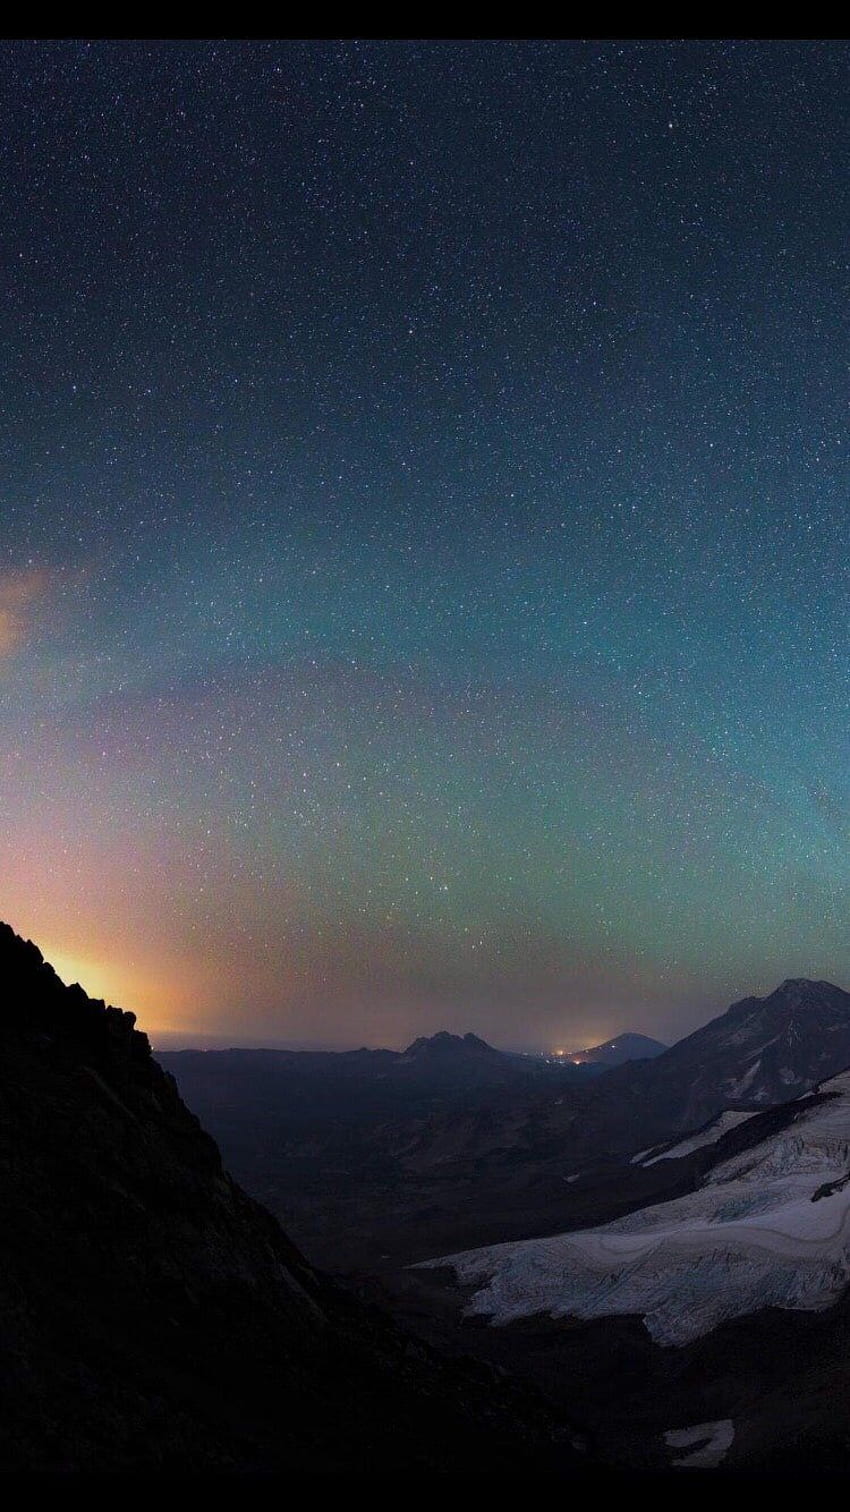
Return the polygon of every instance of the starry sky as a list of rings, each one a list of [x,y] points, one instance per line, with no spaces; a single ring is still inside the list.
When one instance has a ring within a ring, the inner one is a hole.
[[[805,974],[849,985],[848,565],[850,554],[850,45],[806,42],[6,42],[0,50],[0,238],[3,262],[0,440],[0,915],[37,942],[65,977],[136,1012],[153,1037],[222,1035],[234,1042],[398,1045],[441,1028],[478,1032],[500,1046],[578,1047],[630,1028],[673,1041],[739,997]]]

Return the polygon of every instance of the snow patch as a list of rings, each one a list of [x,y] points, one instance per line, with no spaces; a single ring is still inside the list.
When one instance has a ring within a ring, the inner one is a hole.
[[[761,1054],[740,1079],[732,1083],[725,1091],[730,1100],[742,1098],[750,1089],[761,1067]]]
[[[687,1449],[694,1445],[698,1446],[689,1454],[671,1461],[672,1465],[687,1468],[716,1468],[725,1457],[734,1440],[734,1428],[732,1420],[726,1419],[701,1424],[690,1428],[668,1431],[663,1435],[667,1444],[672,1449]]]
[[[731,1130],[756,1115],[752,1112],[733,1111],[727,1110],[720,1114],[703,1129],[656,1155],[649,1151],[651,1158],[640,1161],[646,1168],[662,1160],[680,1158],[702,1147],[714,1143]],[[631,1163],[636,1163],[639,1157],[634,1157]]]

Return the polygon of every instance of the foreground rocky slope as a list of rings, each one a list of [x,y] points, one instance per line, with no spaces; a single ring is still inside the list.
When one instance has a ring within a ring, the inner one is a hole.
[[[269,1214],[240,1190],[223,1171],[217,1147],[182,1103],[172,1079],[158,1067],[131,1016],[91,1000],[78,987],[65,987],[35,949],[2,924],[0,931],[0,1396],[0,1470],[278,1470],[291,1474],[561,1469],[575,1460],[564,1432],[532,1397],[515,1393],[485,1368],[444,1361],[312,1271]]]

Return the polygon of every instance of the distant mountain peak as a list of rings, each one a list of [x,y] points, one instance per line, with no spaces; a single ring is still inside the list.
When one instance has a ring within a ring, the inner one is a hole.
[[[771,996],[779,994],[803,994],[821,996],[825,993],[838,993],[843,991],[835,985],[824,980],[801,978],[789,978],[784,980]]]
[[[604,1043],[570,1053],[566,1058],[575,1064],[611,1067],[633,1060],[653,1058],[662,1054],[668,1048],[661,1041],[633,1032],[627,1032],[612,1038]]]
[[[421,1055],[440,1054],[481,1054],[496,1055],[500,1053],[481,1038],[472,1033],[467,1033],[461,1036],[444,1030],[429,1036],[420,1036],[403,1051],[405,1057],[417,1057]]]
[[[801,978],[786,978],[773,991],[761,996],[750,996],[733,1003],[722,1018],[736,1019],[753,1014],[775,1016],[804,1005],[811,1011],[837,1013],[842,1020],[850,1010],[850,993],[834,984],[824,980]]]
[[[469,1032],[463,1036],[463,1041],[468,1047],[480,1050],[484,1050],[492,1052],[494,1048],[481,1038],[473,1033]]]
[[[789,977],[768,995],[745,997],[653,1060],[621,1068],[594,1093],[594,1109],[584,1111],[584,1129],[592,1129],[594,1138],[604,1137],[608,1148],[631,1139],[647,1146],[679,1131],[698,1128],[725,1109],[756,1110],[794,1099],[850,1065],[850,993],[829,982]]]

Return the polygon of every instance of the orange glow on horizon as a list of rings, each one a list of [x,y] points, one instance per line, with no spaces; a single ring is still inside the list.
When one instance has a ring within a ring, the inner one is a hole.
[[[188,1003],[176,1001],[173,984],[146,971],[144,967],[117,966],[108,961],[60,947],[54,947],[47,942],[39,945],[45,960],[51,965],[66,985],[78,983],[90,997],[135,1013],[139,1028],[147,1034],[169,1032],[174,1028],[173,1016],[182,1018],[182,1010]]]

